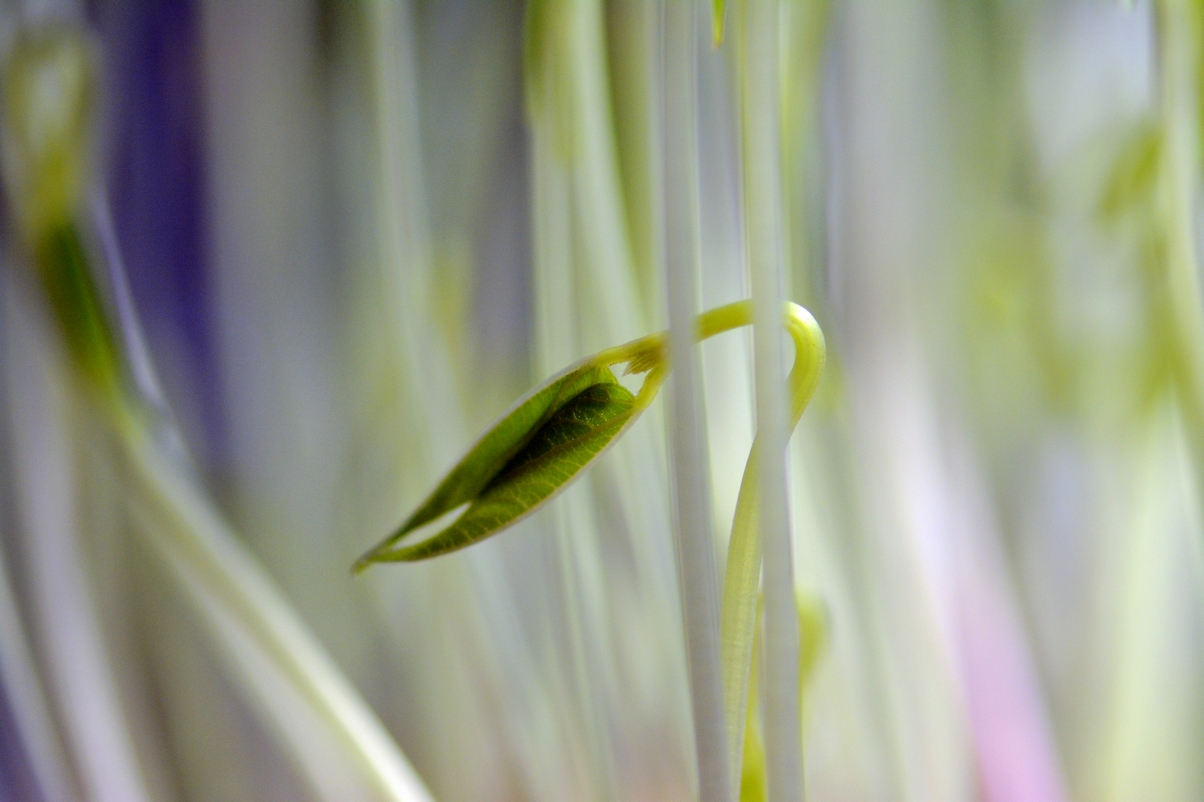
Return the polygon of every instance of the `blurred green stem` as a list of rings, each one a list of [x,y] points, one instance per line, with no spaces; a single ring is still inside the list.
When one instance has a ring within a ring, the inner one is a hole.
[[[1180,411],[1189,439],[1198,484],[1204,487],[1204,322],[1197,248],[1200,134],[1199,117],[1200,106],[1201,48],[1204,20],[1199,5],[1181,0],[1165,0],[1157,6],[1160,104],[1165,136],[1165,158],[1160,160],[1159,193],[1160,219],[1165,220],[1166,271],[1175,337],[1172,360]]]

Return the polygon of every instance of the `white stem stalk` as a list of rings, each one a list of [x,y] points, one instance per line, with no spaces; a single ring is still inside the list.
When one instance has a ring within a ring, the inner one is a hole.
[[[749,0],[744,6],[740,57],[744,216],[747,258],[751,274],[754,305],[754,327],[760,518],[763,545],[765,629],[764,646],[765,683],[764,687],[767,782],[770,802],[797,802],[803,798],[800,707],[798,675],[799,633],[793,574],[793,554],[788,522],[785,459],[787,407],[784,396],[780,323],[782,304],[782,229],[781,162],[779,123],[779,0]]]
[[[10,707],[37,786],[46,799],[70,801],[79,799],[71,780],[66,758],[58,739],[52,715],[22,623],[4,552],[0,547],[0,689]]]
[[[708,459],[699,372],[695,349],[695,317],[699,309],[699,216],[696,96],[696,3],[667,0],[663,3],[661,85],[664,222],[664,261],[667,278],[670,356],[674,366],[669,439],[672,453],[677,551],[688,660],[700,800],[710,802],[732,799],[734,793],[728,756],[719,643],[719,612]]]
[[[169,564],[188,574],[184,586],[204,594],[194,600],[203,612],[211,601],[255,644],[329,727],[381,799],[403,802],[428,802],[430,795],[384,728],[295,613],[282,594],[203,497],[194,490],[179,466],[163,456],[145,427],[131,419],[124,420],[121,432],[135,493],[135,513],[153,549],[163,555]]]

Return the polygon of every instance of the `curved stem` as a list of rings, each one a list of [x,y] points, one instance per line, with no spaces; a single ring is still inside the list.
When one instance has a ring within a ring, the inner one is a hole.
[[[761,541],[758,518],[759,501],[757,468],[760,448],[759,437],[754,439],[740,487],[729,545],[723,587],[720,629],[720,642],[729,742],[729,754],[734,776],[739,777],[746,717],[761,565]],[[795,361],[787,381],[790,397],[789,431],[793,431],[816,388],[826,360],[825,341],[821,330],[809,312],[795,304],[786,303],[784,313],[784,325],[791,336],[795,347]],[[751,323],[751,302],[747,309]]]
[[[622,363],[645,364],[640,360],[647,360],[648,365],[660,364],[667,361],[666,341],[667,332],[662,331],[642,337],[624,344],[600,351],[582,363],[602,367],[607,367]],[[695,342],[700,342],[720,333],[753,324],[753,309],[751,300],[742,300],[718,307],[699,314],[695,320]],[[800,310],[810,319],[809,312],[793,304],[786,305]],[[646,368],[629,369],[633,374]],[[788,308],[786,315],[788,319],[791,313]],[[819,327],[811,320],[817,331]]]
[[[729,759],[734,778],[739,776],[743,744],[762,557],[759,524],[758,464],[760,448],[758,435],[750,451],[737,500],[724,576],[720,628],[720,655],[724,689],[725,721],[729,737]],[[825,337],[812,315],[801,306],[787,301],[783,309],[783,326],[792,338],[796,357],[786,383],[790,398],[788,433],[793,431],[816,389],[826,361]],[[635,401],[640,411],[649,404],[669,371],[665,332],[660,332],[603,351],[586,361],[602,367],[627,362],[631,373],[651,370]],[[695,320],[695,342],[753,323],[754,311],[752,300],[742,300],[701,313]]]

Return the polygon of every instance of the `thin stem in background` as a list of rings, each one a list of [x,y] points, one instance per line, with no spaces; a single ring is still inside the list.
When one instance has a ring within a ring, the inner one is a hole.
[[[527,6],[525,76],[532,145],[534,245],[533,288],[533,336],[536,373],[543,376],[588,351],[647,331],[637,276],[632,264],[615,143],[602,2],[531,4]],[[570,508],[602,497],[574,490],[578,503],[562,502],[571,512],[555,514],[551,528],[558,538],[554,547],[572,558],[566,562],[555,552],[550,554],[559,571],[547,604],[567,614],[549,619],[549,632],[564,654],[552,676],[564,678],[565,704],[558,706],[558,722],[564,725],[559,747],[567,781],[579,787],[574,798],[586,798],[583,786],[593,787],[593,795],[605,799],[634,793],[611,776],[631,741],[632,715],[610,713],[616,704],[627,706],[630,690],[617,681],[614,645],[603,641],[618,600],[602,591],[611,580],[599,549],[601,528],[590,514],[573,513]],[[668,530],[668,505],[656,488],[663,487],[654,438],[620,444],[614,473],[624,516],[630,515],[629,543],[641,567],[654,567],[641,581],[660,598],[674,601],[668,538],[661,545],[644,533]],[[686,738],[679,744],[662,743],[672,756],[675,786],[686,782]],[[687,704],[683,671],[675,671],[675,697],[683,720]],[[676,629],[660,603],[650,613]],[[651,512],[664,526],[644,522]],[[641,663],[652,655],[641,648]]]
[[[72,479],[75,470],[73,426],[80,424],[78,399],[61,356],[48,347],[48,331],[39,331],[24,309],[12,304],[4,331],[9,353],[5,357],[12,421],[12,447],[18,519],[24,535],[31,610],[47,672],[50,700],[62,728],[62,736],[83,796],[101,802],[121,802],[151,799],[106,646],[80,538],[87,531],[78,517],[80,494]]]
[[[1175,333],[1178,339],[1175,357],[1178,401],[1194,464],[1197,487],[1204,488],[1204,314],[1201,309],[1203,297],[1198,266],[1199,246],[1197,239],[1200,150],[1199,111],[1201,60],[1200,45],[1204,21],[1196,4],[1165,0],[1156,6],[1159,61],[1158,68],[1160,114],[1164,125],[1165,155],[1161,162],[1158,200],[1166,238],[1166,272]]]
[[[750,0],[741,7],[740,57],[744,226],[754,305],[754,346],[760,494],[759,513],[763,544],[765,628],[764,647],[765,684],[764,688],[767,785],[771,802],[794,802],[802,799],[800,694],[798,683],[799,635],[787,501],[785,458],[787,408],[783,396],[781,333],[779,329],[782,304],[782,214],[778,101],[779,69],[779,3],[775,0]]]
[[[57,734],[48,698],[38,674],[37,663],[23,624],[5,549],[0,547],[0,687],[11,710],[34,781],[47,799],[70,801],[79,798],[71,777],[67,759]],[[14,526],[16,516],[10,512],[4,526]],[[11,471],[15,467],[6,460],[5,471]],[[13,538],[13,532],[6,531],[6,539]]]
[[[696,4],[669,0],[662,5],[661,130],[663,176],[664,250],[670,330],[669,343],[674,372],[669,434],[672,457],[677,551],[687,649],[700,800],[714,802],[733,798],[734,789],[728,756],[719,642],[719,612],[705,423],[693,325],[699,306],[699,216],[696,97]]]

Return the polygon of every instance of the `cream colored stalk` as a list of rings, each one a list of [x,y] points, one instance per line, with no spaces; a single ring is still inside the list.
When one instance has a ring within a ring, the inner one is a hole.
[[[9,294],[5,318],[5,365],[15,489],[18,501],[13,518],[22,531],[29,593],[27,610],[47,683],[47,693],[59,727],[50,738],[61,737],[74,783],[60,776],[39,789],[45,794],[77,789],[83,798],[100,802],[135,802],[152,800],[137,752],[97,610],[95,586],[81,540],[90,530],[80,518],[80,491],[75,483],[74,437],[79,406],[61,356],[49,343],[39,320],[14,302],[20,293]],[[37,730],[21,733],[38,752],[45,747]],[[16,282],[8,280],[7,289],[16,290]]]
[[[123,454],[131,482],[133,512],[150,547],[166,562],[202,615],[216,627],[222,624],[213,616],[222,615],[283,677],[285,681],[304,700],[352,758],[375,798],[407,801],[429,799],[429,795],[384,728],[293,611],[288,602],[237,538],[231,533],[182,467],[164,454],[151,430],[134,415],[126,413],[117,416]]]
[[[692,330],[699,305],[699,220],[695,52],[697,3],[668,0],[662,4],[661,109],[664,221],[664,257],[669,315],[669,350],[674,368],[669,435],[672,456],[675,534],[688,659],[699,794],[701,802],[718,802],[733,799],[733,762],[725,756],[726,733],[719,642],[719,609],[707,443],[700,366]]]
[[[739,46],[745,248],[755,304],[754,348],[756,383],[758,517],[754,525],[761,530],[764,550],[765,648],[765,733],[768,794],[771,802],[797,802],[803,795],[799,673],[799,632],[793,573],[793,551],[787,511],[787,488],[784,453],[788,437],[786,405],[781,392],[781,353],[778,321],[783,293],[782,234],[782,203],[779,98],[779,0],[749,0],[741,5]],[[733,652],[751,649],[756,602],[746,601],[753,609],[746,611],[736,632],[729,632]],[[743,715],[730,723],[733,763],[738,759],[743,731]],[[729,709],[736,691],[746,693],[747,682],[733,677],[729,691]],[[745,673],[748,660],[740,654],[739,667]],[[728,556],[734,572],[746,570]]]
[[[570,489],[546,519],[556,537],[546,542],[561,572],[550,584],[565,597],[566,616],[555,620],[562,638],[579,701],[561,715],[571,723],[565,743],[581,740],[583,774],[600,796],[681,793],[692,783],[688,689],[666,487],[660,415],[653,409],[613,450],[592,481]],[[635,206],[626,208],[616,152],[615,121],[627,126],[626,106],[650,102],[650,92],[612,93],[607,34],[611,3],[592,2],[534,2],[527,7],[525,82],[531,134],[533,247],[533,363],[536,375],[546,375],[588,353],[657,327],[644,311],[659,313],[660,272],[640,274],[632,257],[629,232]],[[652,245],[659,232],[659,219],[638,236],[642,266],[659,266],[660,249]],[[615,538],[635,557],[629,569],[608,558],[603,533]],[[628,165],[660,163],[658,139],[643,154],[627,151]],[[639,749],[639,770],[617,772],[616,752]],[[639,47],[655,47],[651,26],[635,29]],[[628,572],[635,592],[613,593],[614,581]],[[654,218],[659,218],[660,201],[643,196]],[[654,57],[640,80],[654,82]],[[595,512],[611,505],[610,522]],[[628,611],[639,608],[639,624],[630,621]],[[622,675],[640,678],[634,687]],[[656,299],[643,290],[658,290]],[[626,187],[639,194],[639,184]]]
[[[749,457],[738,498],[724,581],[720,638],[724,691],[724,720],[728,729],[729,749],[737,750],[729,759],[733,772],[739,769],[748,692],[762,559],[759,474],[765,443],[759,431]],[[795,362],[786,384],[790,399],[788,432],[794,428],[815,391],[826,360],[825,337],[808,311],[788,302],[782,308],[782,322],[795,345]],[[650,372],[634,403],[637,413],[650,403],[666,374],[666,332],[661,332],[601,352],[579,364],[606,367],[627,362],[629,372]],[[741,301],[704,312],[695,318],[693,336],[697,343],[724,332],[754,323],[754,303]],[[731,732],[738,721],[739,737]],[[798,686],[797,673],[791,681]]]
[[[68,802],[78,799],[63,750],[60,743],[43,684],[38,677],[37,667],[20,615],[8,565],[4,553],[0,548],[0,690],[10,708],[37,786],[48,798]]]

